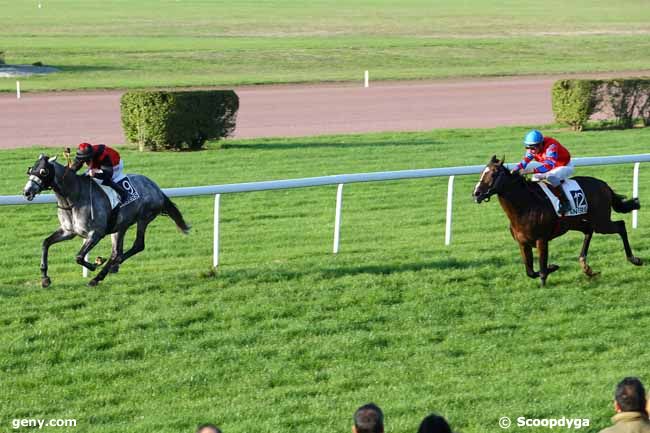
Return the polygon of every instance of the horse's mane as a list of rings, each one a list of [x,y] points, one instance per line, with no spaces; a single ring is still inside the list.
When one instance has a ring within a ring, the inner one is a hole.
[[[534,182],[518,171],[512,172],[505,167],[505,164],[502,169],[507,171],[511,178],[515,179],[515,181],[517,181],[527,187],[531,187],[537,185],[537,182]]]
[[[543,204],[546,200],[545,195],[538,183],[531,180],[524,175],[517,171],[512,173],[504,167],[507,171],[514,183],[516,183],[523,187],[527,193],[536,196],[538,200]]]

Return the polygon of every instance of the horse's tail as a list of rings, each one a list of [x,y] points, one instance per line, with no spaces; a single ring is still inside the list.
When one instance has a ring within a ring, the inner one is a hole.
[[[621,213],[628,213],[634,210],[640,209],[640,203],[638,198],[628,199],[630,200],[625,200],[625,196],[615,193],[610,187],[610,191],[612,196],[612,207],[616,212]]]
[[[173,220],[180,231],[184,234],[189,234],[191,226],[186,223],[181,213],[176,206],[167,196],[163,194],[164,200],[162,214],[169,216]]]

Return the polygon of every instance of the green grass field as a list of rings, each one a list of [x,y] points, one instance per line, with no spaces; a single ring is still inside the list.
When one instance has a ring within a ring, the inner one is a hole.
[[[8,63],[33,63],[38,61],[61,68],[61,73],[21,80],[23,90],[111,88],[128,88],[158,86],[228,86],[241,84],[361,80],[365,69],[371,70],[371,80],[406,79],[426,79],[446,77],[612,71],[650,70],[650,8],[644,0],[626,0],[619,2],[600,0],[560,1],[520,1],[472,0],[463,2],[419,0],[392,1],[378,0],[356,0],[345,2],[326,0],[303,2],[285,0],[240,2],[184,0],[153,1],[43,0],[39,10],[37,0],[20,2],[0,0],[0,9],[7,18],[0,30],[0,51],[4,51]],[[15,89],[15,79],[0,79],[0,92]]]
[[[613,387],[625,375],[636,375],[649,382],[647,332],[650,322],[649,267],[634,267],[625,261],[620,240],[614,236],[594,236],[589,262],[602,275],[590,281],[581,274],[577,260],[582,236],[573,233],[551,242],[551,260],[561,266],[544,290],[526,277],[504,215],[495,201],[477,206],[469,196],[478,176],[457,177],[452,246],[443,246],[447,178],[346,185],[340,254],[331,255],[335,186],[222,196],[222,265],[216,275],[210,274],[213,201],[208,197],[175,200],[194,230],[187,238],[179,234],[169,219],[161,217],[150,226],[146,251],[129,261],[97,288],[88,288],[74,259],[79,240],[53,246],[50,255],[51,289],[40,289],[38,264],[41,240],[58,226],[53,205],[0,207],[0,325],[0,431],[11,431],[12,418],[76,418],[78,428],[42,430],[103,433],[190,432],[198,422],[214,421],[228,433],[309,431],[314,432],[349,432],[352,412],[361,404],[373,400],[386,411],[387,432],[413,432],[424,415],[435,410],[448,418],[455,429],[464,433],[496,432],[501,416],[590,418],[592,426],[579,431],[596,432],[610,423]],[[435,132],[226,142],[225,148],[189,153],[138,153],[123,147],[127,171],[148,174],[164,187],[241,182],[346,173],[481,164],[495,152],[515,161],[521,154],[522,127],[479,130],[440,130]],[[621,131],[572,132],[545,130],[568,145],[576,157],[647,152],[650,128]],[[43,149],[0,151],[4,166],[0,194],[17,194],[26,182],[25,170]],[[577,169],[579,174],[600,176],[622,194],[631,194],[631,165]],[[650,219],[643,208],[638,229],[629,232],[635,254],[650,262]],[[650,199],[650,174],[645,164],[641,169],[640,197],[646,208]],[[102,243],[94,253],[107,256],[109,243]]]

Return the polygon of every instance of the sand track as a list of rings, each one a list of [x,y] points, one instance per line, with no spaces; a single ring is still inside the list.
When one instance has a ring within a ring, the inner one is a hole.
[[[425,130],[437,128],[488,127],[507,125],[533,125],[553,122],[550,90],[553,83],[560,76],[539,76],[427,81],[389,82],[374,82],[368,89],[356,84],[290,85],[235,87],[240,99],[240,106],[235,137],[242,138],[317,135],[327,134]],[[119,100],[123,91],[93,91],[89,92],[63,92],[23,93],[21,100],[8,93],[0,95],[0,149],[39,145],[53,146],[74,145],[82,141],[118,144],[125,142],[120,123]],[[629,76],[650,75],[648,71],[610,74],[614,76]]]

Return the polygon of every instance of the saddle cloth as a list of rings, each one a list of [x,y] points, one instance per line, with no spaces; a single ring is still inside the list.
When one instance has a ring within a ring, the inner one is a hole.
[[[138,191],[135,188],[128,178],[128,176],[124,175],[119,178],[119,180],[115,180],[115,183],[117,183],[127,192],[128,196],[127,201],[121,204],[123,206],[124,206],[140,198]],[[113,188],[103,185],[101,180],[93,178],[93,179],[102,189],[107,196],[109,200],[111,205],[111,209],[114,209],[120,205],[119,194]]]
[[[580,185],[574,179],[566,179],[561,186],[564,192],[568,198],[571,206],[571,209],[564,216],[574,216],[586,214],[588,210],[588,207],[586,197]],[[538,184],[550,200],[558,216],[561,216],[558,211],[560,203],[558,199],[545,182],[539,182]]]

